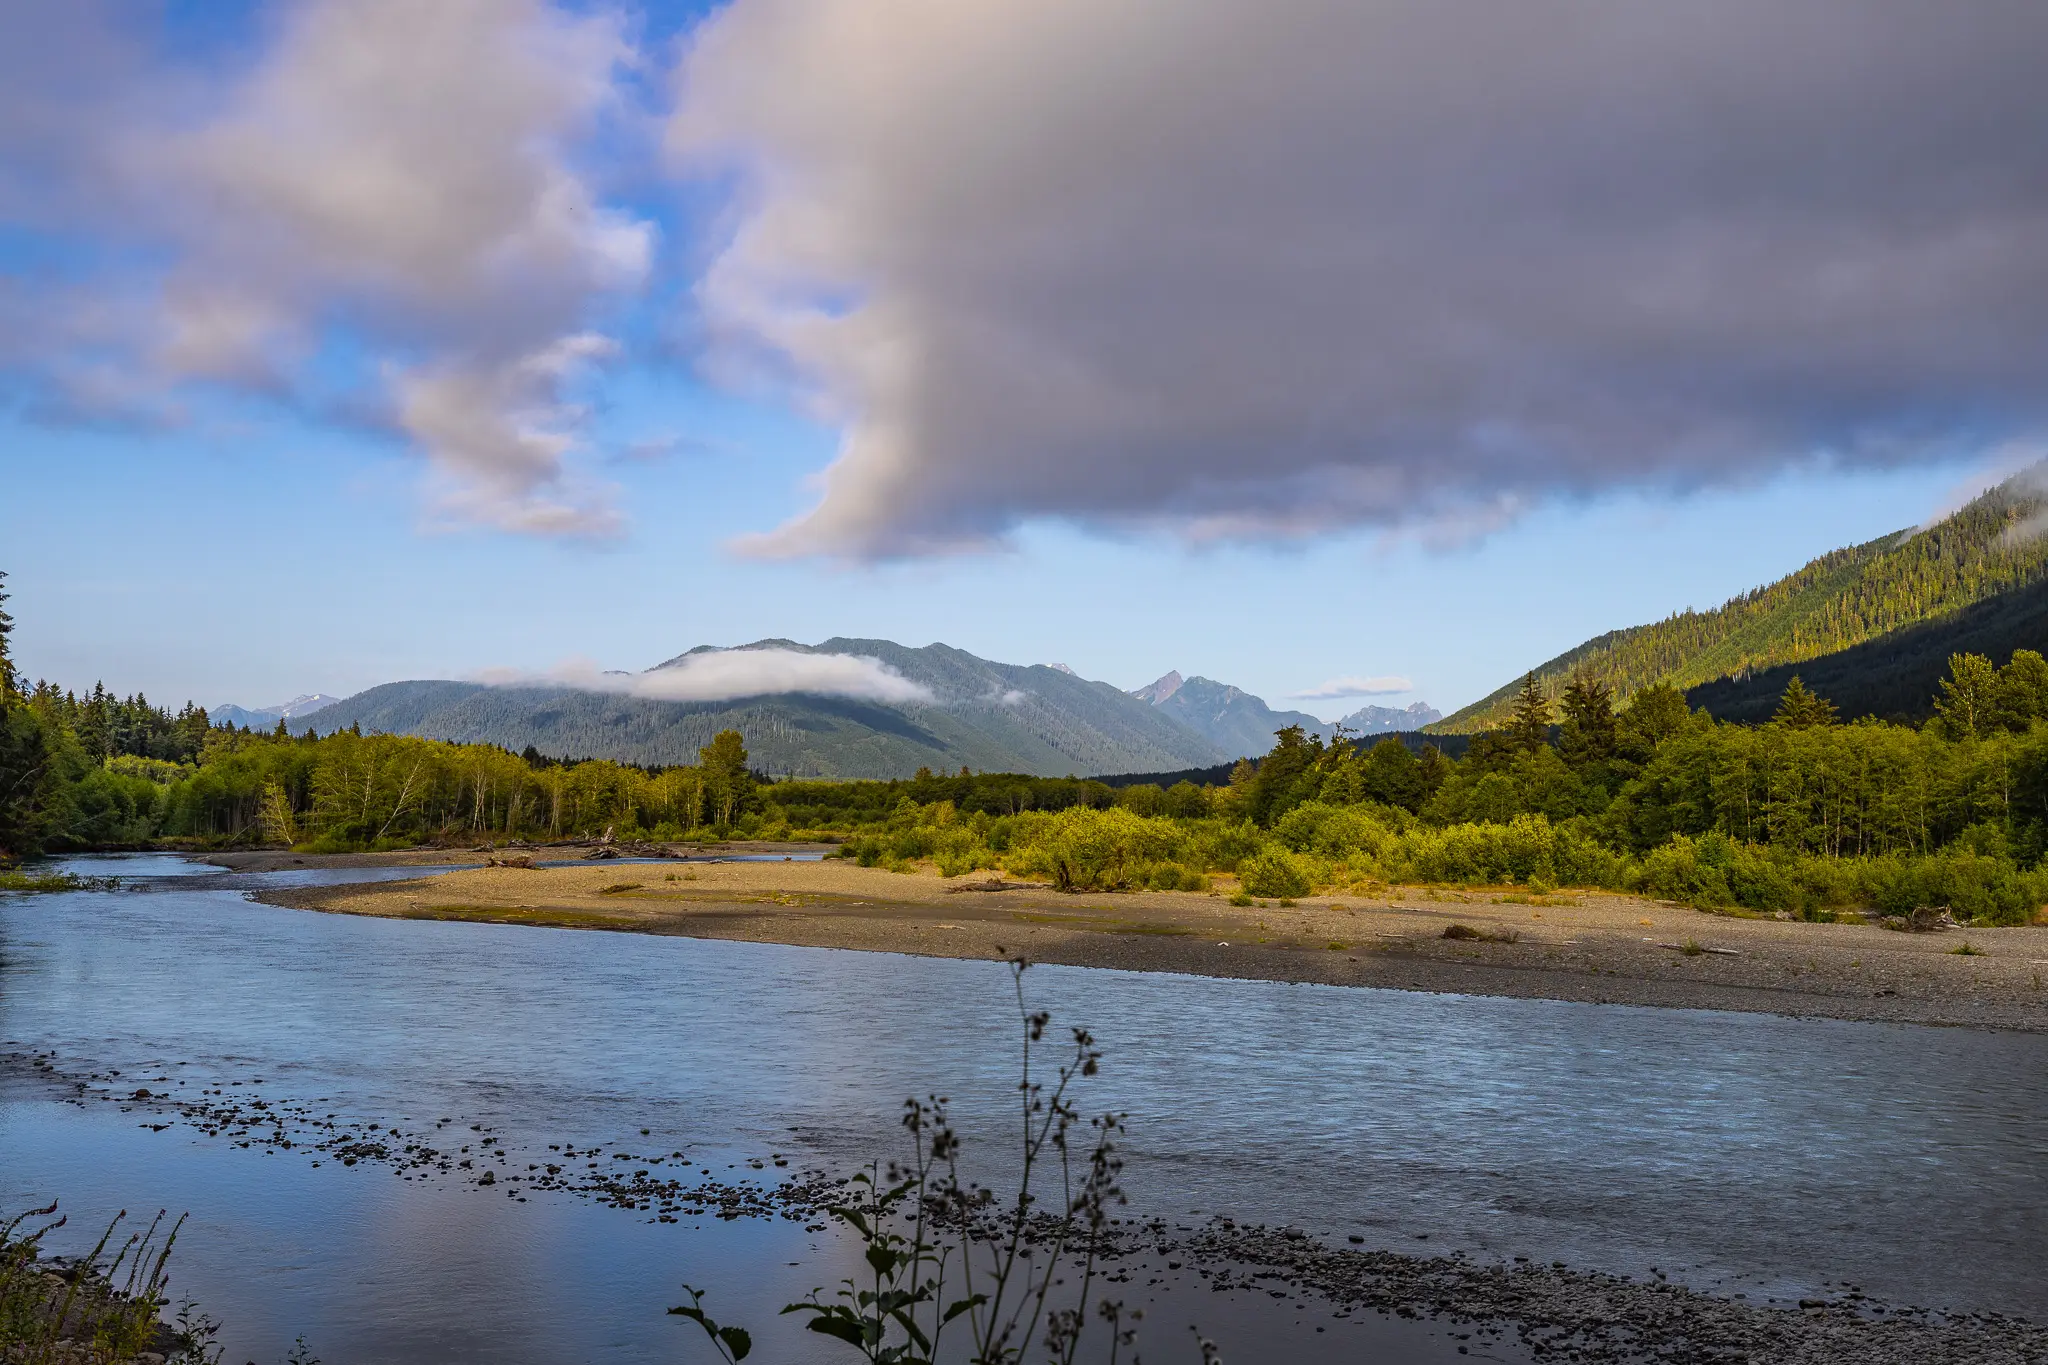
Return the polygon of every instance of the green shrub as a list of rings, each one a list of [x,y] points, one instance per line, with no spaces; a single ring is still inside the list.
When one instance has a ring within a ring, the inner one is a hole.
[[[1241,861],[1238,874],[1244,890],[1252,896],[1275,898],[1290,898],[1308,894],[1311,888],[1309,873],[1302,861],[1279,845],[1271,845]]]
[[[1006,865],[1021,874],[1048,877],[1061,891],[1129,890],[1151,884],[1155,866],[1183,861],[1190,845],[1186,831],[1173,821],[1139,816],[1120,808],[1100,810],[1079,806],[1017,828],[1017,843],[1031,842],[1006,858]]]

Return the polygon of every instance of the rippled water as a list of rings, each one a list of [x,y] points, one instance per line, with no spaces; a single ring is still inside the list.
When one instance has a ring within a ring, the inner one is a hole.
[[[1109,1054],[1093,1103],[1130,1112],[1129,1187],[1137,1209],[1182,1219],[1216,1212],[1403,1248],[1531,1257],[1784,1294],[1838,1280],[1899,1301],[2048,1315],[2037,1271],[2048,1245],[2048,1040],[2038,1036],[1034,967],[1033,1000],[1095,1031]],[[514,1149],[650,1136],[707,1162],[775,1151],[841,1168],[896,1150],[895,1108],[906,1093],[953,1095],[974,1151],[991,1151],[1013,1068],[1014,1018],[1001,965],[646,936],[329,916],[254,905],[171,859],[116,859],[72,867],[140,879],[121,891],[0,900],[0,1041],[7,1051],[52,1052],[68,1072],[173,1068],[191,1081],[261,1078],[271,1096],[324,1097],[343,1115],[487,1123]],[[77,1108],[23,1079],[0,1088],[0,1200],[63,1192],[82,1208],[170,1203],[196,1210],[188,1283],[254,1343],[287,1342],[295,1329],[351,1343],[346,1359],[687,1359],[659,1311],[690,1276],[763,1322],[790,1289],[832,1279],[839,1249],[790,1225],[659,1228],[568,1198],[515,1206],[462,1187],[427,1187],[171,1131],[151,1134],[109,1106]],[[278,881],[375,876],[354,871],[271,874]]]

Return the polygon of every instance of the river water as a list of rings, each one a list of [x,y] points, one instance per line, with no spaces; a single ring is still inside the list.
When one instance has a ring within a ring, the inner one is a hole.
[[[1401,1249],[1528,1257],[1786,1299],[1842,1282],[1899,1302],[2048,1317],[2048,1039],[2041,1036],[1037,967],[1025,977],[1033,1004],[1093,1030],[1108,1055],[1083,1104],[1129,1113],[1126,1183],[1135,1212],[1192,1225],[1218,1214]],[[227,1086],[367,1122],[488,1131],[517,1158],[555,1144],[679,1151],[719,1175],[771,1156],[842,1172],[900,1151],[895,1115],[905,1094],[949,1094],[973,1158],[996,1162],[1015,1076],[1016,1011],[1003,965],[679,938],[321,915],[263,906],[176,858],[75,860],[73,871],[123,876],[121,890],[0,899],[0,1054],[44,1056],[62,1077],[176,1078],[179,1096]],[[684,1278],[712,1289],[712,1307],[766,1331],[759,1360],[831,1360],[773,1309],[844,1272],[847,1247],[788,1222],[665,1225],[565,1194],[517,1200],[450,1180],[416,1180],[203,1134],[72,1092],[15,1064],[0,1083],[0,1208],[61,1194],[80,1227],[117,1209],[191,1208],[174,1285],[228,1320],[229,1361],[278,1359],[297,1332],[338,1362],[707,1360],[662,1311]],[[1289,1359],[1353,1359],[1361,1339],[1312,1331],[1313,1308],[1195,1304],[1227,1338],[1303,1333]],[[233,887],[418,873],[406,870],[244,874]],[[1441,1339],[1410,1335],[1388,1359],[1459,1359]]]

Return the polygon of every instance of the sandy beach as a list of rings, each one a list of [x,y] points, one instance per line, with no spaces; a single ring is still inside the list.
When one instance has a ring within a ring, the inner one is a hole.
[[[1472,994],[2027,1030],[2048,1029],[2048,927],[1969,929],[1915,935],[1859,924],[1744,919],[1604,892],[1421,888],[1232,906],[1225,878],[1209,893],[1063,894],[978,873],[952,880],[826,861],[596,862],[559,867],[484,867],[374,884],[264,891],[257,898],[276,905],[325,912],[677,935],[962,958],[1023,955],[1035,961],[1104,968]],[[422,850],[335,858],[277,853],[223,855],[210,860],[233,871],[295,866],[448,864],[480,855]],[[535,857],[574,856],[581,850],[543,850]],[[756,856],[799,850],[748,846]],[[1473,936],[1446,938],[1455,925]]]

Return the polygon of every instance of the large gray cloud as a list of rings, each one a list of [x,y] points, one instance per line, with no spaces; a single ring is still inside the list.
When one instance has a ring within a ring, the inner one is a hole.
[[[545,534],[610,534],[620,523],[603,490],[575,473],[586,415],[574,399],[577,374],[616,349],[588,326],[607,298],[636,291],[649,268],[653,228],[603,203],[576,156],[584,137],[618,107],[617,74],[639,58],[616,15],[567,13],[539,0],[307,0],[266,10],[253,58],[227,71],[188,71],[139,48],[128,25],[81,3],[12,6],[0,24],[0,213],[37,231],[81,238],[80,259],[0,283],[1,361],[29,379],[37,405],[75,417],[180,421],[201,385],[259,392],[388,425],[428,458],[436,508],[456,519]],[[337,377],[336,340],[362,356],[360,382]]]
[[[724,362],[781,372],[846,433],[815,510],[752,544],[763,553],[881,557],[984,545],[1034,516],[1112,527],[1165,526],[1195,537],[1305,534],[1346,524],[1484,524],[1548,496],[1741,479],[1817,453],[1876,463],[1963,451],[2039,430],[2048,401],[2048,107],[2038,64],[2048,48],[2048,7],[2035,0],[1688,0],[1659,4],[1453,0],[900,0],[738,0],[702,27],[682,68],[671,146],[691,168],[738,174],[738,227],[699,290]]]

